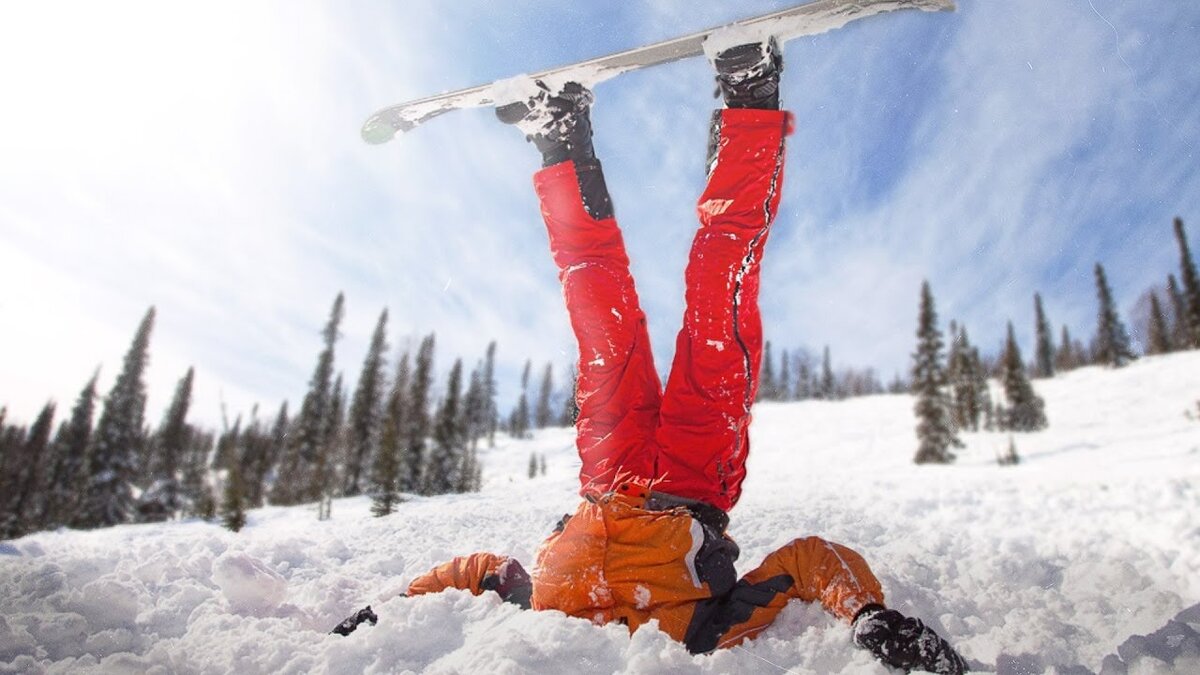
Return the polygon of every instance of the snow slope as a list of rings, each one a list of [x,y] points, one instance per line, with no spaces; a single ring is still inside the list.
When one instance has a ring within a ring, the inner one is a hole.
[[[1087,368],[1035,386],[1046,399],[1050,430],[1015,437],[1022,465],[998,468],[993,458],[1007,445],[1008,435],[970,433],[954,467],[916,467],[911,397],[881,396],[834,403],[761,404],[757,408],[746,496],[732,513],[731,532],[742,547],[741,570],[797,535],[817,534],[858,548],[879,573],[891,606],[924,619],[954,642],[971,661],[1009,673],[1101,671],[1124,672],[1117,648],[1133,673],[1200,673],[1199,607],[1169,625],[1167,621],[1200,602],[1200,423],[1184,415],[1200,398],[1200,352],[1142,360],[1121,371]],[[0,544],[0,672],[316,673],[887,673],[885,669],[851,644],[849,630],[816,607],[795,603],[765,635],[739,649],[694,657],[651,626],[630,637],[622,626],[599,627],[552,612],[524,612],[491,598],[456,592],[410,599],[395,596],[413,576],[454,555],[485,549],[532,561],[536,547],[560,515],[575,506],[572,432],[545,430],[530,442],[503,441],[483,454],[487,485],[476,495],[412,499],[387,519],[370,518],[364,497],[335,502],[332,521],[318,523],[311,507],[255,510],[239,535],[202,522],[120,527],[94,532],[58,531]],[[381,620],[345,638],[325,634],[340,619],[370,602]],[[530,452],[547,453],[548,476],[525,478]],[[1166,628],[1148,640],[1133,637]]]

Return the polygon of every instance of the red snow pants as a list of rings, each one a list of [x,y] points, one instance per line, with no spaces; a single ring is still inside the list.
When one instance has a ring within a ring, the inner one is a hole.
[[[538,171],[534,180],[572,327],[579,344],[577,446],[581,459],[581,494],[611,491],[619,480],[642,479],[659,491],[705,502],[728,512],[739,499],[748,451],[748,431],[762,353],[762,331],[758,303],[760,261],[782,189],[785,136],[790,132],[791,114],[774,110],[726,109],[715,114],[708,181],[697,207],[700,225],[694,239],[685,273],[685,313],[665,391],[661,385],[653,361],[645,316],[640,307],[620,230],[612,214],[599,163],[578,164],[569,161]]]

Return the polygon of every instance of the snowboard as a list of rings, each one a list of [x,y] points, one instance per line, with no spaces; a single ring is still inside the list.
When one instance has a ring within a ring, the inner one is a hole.
[[[382,144],[390,140],[399,132],[406,132],[433,118],[456,109],[500,105],[520,100],[533,81],[540,80],[555,88],[569,81],[577,81],[589,87],[620,74],[701,55],[707,51],[719,51],[715,43],[724,43],[721,48],[774,36],[781,42],[800,36],[819,34],[839,28],[853,21],[882,13],[908,9],[928,11],[950,11],[955,9],[954,0],[818,0],[805,4],[652,44],[539,72],[419,99],[384,108],[368,118],[360,133],[367,143]]]

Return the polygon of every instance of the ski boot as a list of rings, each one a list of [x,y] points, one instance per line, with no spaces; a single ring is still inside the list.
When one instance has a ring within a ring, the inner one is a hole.
[[[496,115],[503,123],[516,125],[543,155],[543,168],[569,160],[581,164],[595,160],[590,119],[590,107],[594,99],[592,92],[577,82],[567,82],[559,91],[554,91],[539,79],[536,83],[540,91],[527,100],[503,105],[496,107]]]
[[[860,611],[853,624],[853,641],[859,646],[869,651],[878,659],[888,665],[905,671],[922,670],[941,675],[961,675],[969,670],[967,663],[946,641],[916,618],[906,617],[899,612],[876,605],[869,605]]]
[[[717,83],[727,108],[779,109],[779,81],[783,67],[782,54],[776,38],[772,37],[765,42],[746,43],[719,52],[713,60],[713,64],[717,71]]]

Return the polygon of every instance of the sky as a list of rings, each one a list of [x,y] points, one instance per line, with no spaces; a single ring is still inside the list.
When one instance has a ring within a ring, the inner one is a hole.
[[[449,114],[382,147],[362,144],[357,131],[371,111],[402,101],[564,64],[789,6],[783,0],[586,2],[449,0],[322,2],[46,2],[0,5],[0,400],[14,420],[30,421],[49,398],[65,413],[95,369],[106,392],[146,308],[158,309],[148,372],[148,423],[156,424],[183,372],[197,368],[192,419],[208,424],[261,403],[267,417],[285,398],[297,407],[316,361],[322,328],[336,293],[345,292],[347,310],[335,364],[352,387],[380,311],[388,308],[391,358],[424,334],[436,331],[441,372],[460,356],[470,368],[496,339],[502,404],[512,400],[523,361],[552,362],[560,382],[575,349],[530,181],[540,158],[519,134],[482,109]],[[1179,268],[1170,219],[1182,215],[1196,252],[1200,219],[1200,4],[1109,0],[961,0],[956,13],[887,15],[786,44],[782,99],[798,120],[788,146],[783,203],[765,253],[761,302],[767,338],[779,349],[831,347],[835,366],[874,367],[885,380],[909,366],[921,281],[929,280],[943,321],[958,319],[985,352],[997,350],[1010,319],[1028,357],[1033,346],[1033,294],[1040,291],[1051,323],[1085,339],[1095,330],[1094,264],[1102,261],[1127,324],[1138,297]],[[695,59],[625,75],[598,85],[593,113],[597,147],[625,236],[660,371],[668,366],[682,310],[684,264],[695,226],[694,202],[703,187],[706,126],[714,101],[710,65]]]

